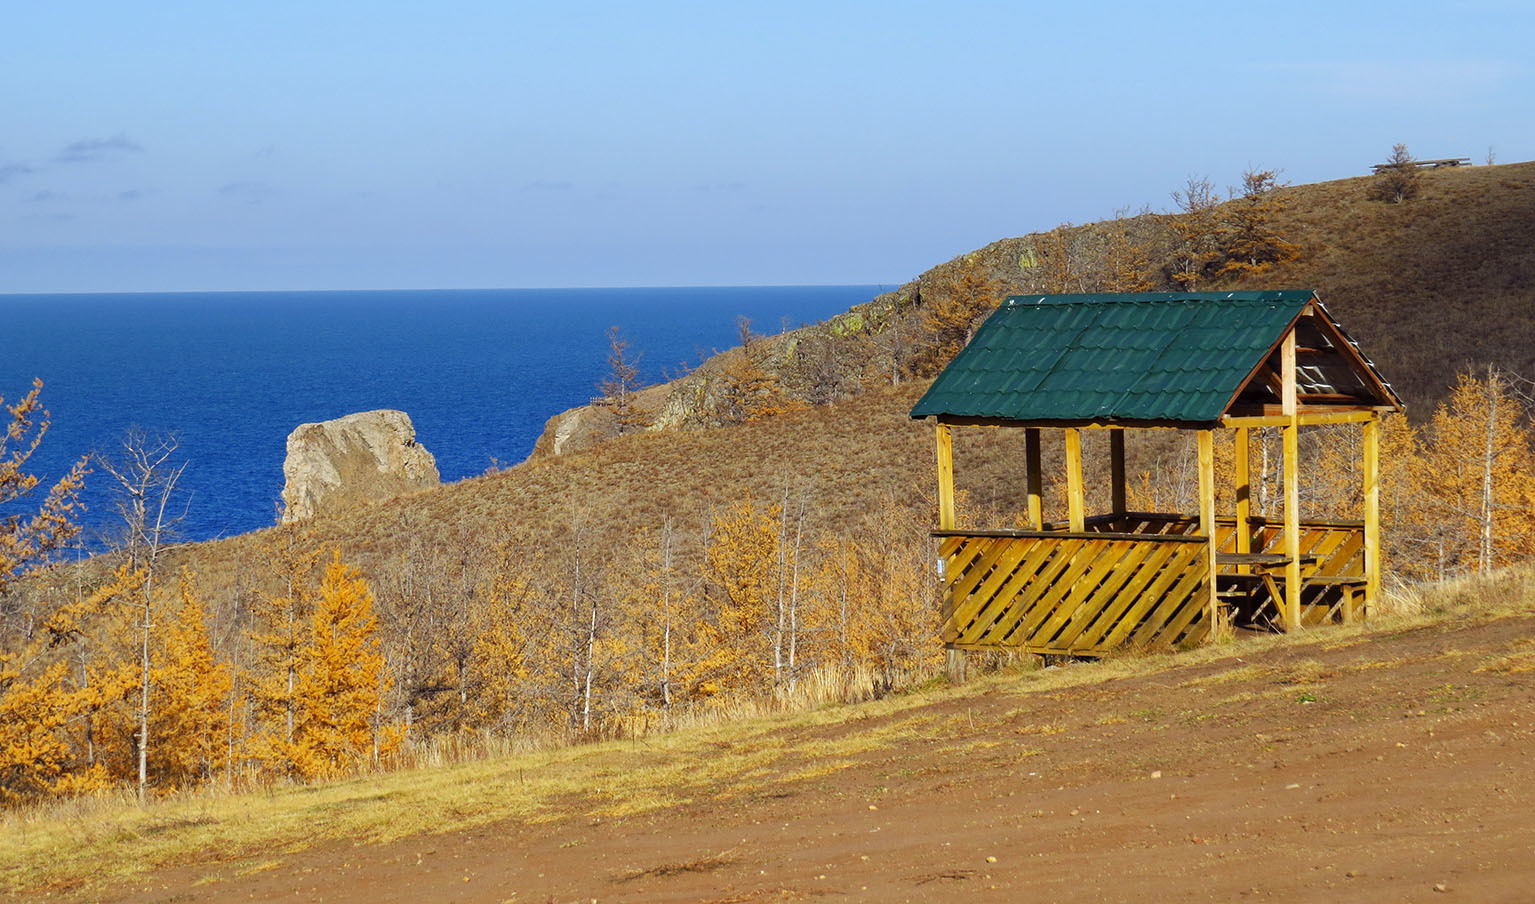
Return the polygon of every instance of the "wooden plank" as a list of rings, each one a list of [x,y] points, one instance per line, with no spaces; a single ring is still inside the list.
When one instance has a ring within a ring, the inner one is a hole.
[[[1167,567],[1168,562],[1177,552],[1176,548],[1166,545],[1143,544],[1146,553],[1118,591],[1102,608],[1094,622],[1084,628],[1074,641],[1074,646],[1083,650],[1108,651],[1104,639],[1119,623],[1129,609],[1148,591],[1149,587]]]
[[[939,423],[936,429],[937,437],[936,441],[939,503],[939,529],[950,530],[956,527],[955,515],[951,428],[946,424]]]
[[[1099,621],[1140,569],[1142,564],[1149,554],[1158,548],[1152,544],[1125,542],[1120,544],[1113,550],[1115,560],[1108,574],[1090,594],[1073,618],[1066,623],[1055,638],[1057,645],[1072,649],[1081,647],[1090,648],[1090,644],[1081,644],[1082,636]]]
[[[1043,526],[1041,436],[1041,429],[1032,427],[1025,430],[1025,449],[1027,508],[1028,522],[1034,530],[1041,530]]]
[[[1110,556],[1105,556],[1105,549],[1098,549],[1095,554],[1079,553],[1079,562],[1072,562],[1059,583],[1065,591],[1044,619],[1027,632],[1031,643],[1044,643],[1048,645],[1055,640],[1055,635],[1082,609],[1094,586],[1098,585],[1114,564]]]
[[[1364,547],[1364,571],[1367,581],[1364,591],[1363,603],[1367,615],[1378,602],[1381,577],[1380,485],[1379,454],[1380,420],[1377,416],[1363,425],[1362,469],[1365,525],[1363,541]]]
[[[1313,577],[1349,573],[1363,573],[1363,568],[1351,569],[1351,563],[1363,546],[1363,531],[1330,530],[1312,547],[1303,553],[1303,560],[1307,555],[1316,556],[1316,565],[1303,577],[1307,579]]]
[[[957,601],[968,597],[989,572],[999,557],[1005,553],[1012,541],[1001,539],[988,539],[984,541],[984,551],[976,560],[975,564],[966,570],[963,576],[958,576],[950,588]]]
[[[1196,591],[1175,609],[1167,614],[1162,627],[1152,642],[1171,646],[1187,640],[1189,636],[1196,633],[1203,636],[1214,623],[1205,606],[1201,605]]]
[[[1236,540],[1236,553],[1251,553],[1251,482],[1250,467],[1251,459],[1250,428],[1240,427],[1235,430],[1234,439],[1236,517],[1233,524]]]
[[[1125,432],[1122,428],[1109,431],[1110,445],[1111,494],[1111,510],[1116,516],[1127,511],[1126,495]]]
[[[1293,423],[1283,429],[1283,487],[1285,523],[1283,532],[1284,554],[1289,560],[1285,569],[1283,609],[1284,620],[1287,630],[1300,628],[1301,567],[1300,554],[1301,533],[1299,515],[1298,427]]]
[[[1005,538],[1072,539],[1098,540],[1107,539],[1126,539],[1137,540],[1142,539],[1154,542],[1201,542],[1200,538],[1193,536],[1125,533],[1119,532],[1093,531],[1074,532],[1064,531],[1034,531],[1005,529],[998,530],[936,531],[930,532],[930,536],[941,538],[955,537],[968,538]]]
[[[999,639],[1005,638],[1026,614],[1044,601],[1053,600],[1057,594],[1053,589],[1053,583],[1060,574],[1069,567],[1081,541],[1074,540],[1063,542],[1042,541],[1039,545],[1049,553],[1043,561],[1034,560],[1034,573],[1013,596],[1008,610],[988,629],[991,635]]]
[[[1027,541],[1013,540],[1007,541],[1007,547],[997,560],[989,575],[985,579],[971,594],[972,597],[988,602],[998,598],[998,590],[1007,582],[1021,562],[1023,561],[1034,544]]]
[[[1075,541],[1082,545],[1072,550],[1066,559],[1069,564],[1047,591],[1043,592],[1017,629],[1021,634],[1022,641],[1026,644],[1034,640],[1036,633],[1053,615],[1056,610],[1068,603],[1071,592],[1076,582],[1092,564],[1093,558],[1086,541]]]
[[[944,579],[946,585],[951,588],[973,565],[989,548],[985,540],[990,538],[974,538],[966,537],[964,542],[946,561]]]
[[[1081,432],[1074,428],[1068,428],[1064,431],[1065,435],[1068,517],[1071,532],[1081,532],[1085,530],[1085,498],[1081,438]]]
[[[1051,557],[1040,566],[1036,566],[1033,578],[1015,593],[1009,611],[992,626],[992,635],[997,643],[1009,646],[1022,646],[1024,635],[1014,636],[1017,629],[1031,614],[1055,598],[1050,589],[1054,580],[1072,561],[1071,551],[1058,546],[1051,547]]]
[[[1202,556],[1195,556],[1189,560],[1177,582],[1166,592],[1162,594],[1156,604],[1144,617],[1141,624],[1130,635],[1127,642],[1133,646],[1149,644],[1162,636],[1169,621],[1202,590],[1206,575]]]
[[[1210,540],[1205,549],[1205,565],[1207,573],[1207,616],[1214,620],[1217,608],[1216,584],[1218,545],[1216,541],[1214,456],[1213,431],[1200,429],[1197,433],[1200,524],[1199,533]]]
[[[1056,635],[1074,620],[1085,615],[1090,606],[1090,601],[1099,586],[1112,575],[1119,559],[1118,550],[1113,543],[1102,546],[1091,553],[1081,574],[1073,579],[1063,604],[1057,607],[1050,617],[1033,632],[1035,641],[1060,646],[1070,646],[1065,643],[1057,643]]]
[[[1293,327],[1286,335],[1281,347],[1281,375],[1283,380],[1282,411],[1290,420],[1283,428],[1283,486],[1285,529],[1285,555],[1289,558],[1285,573],[1284,619],[1288,630],[1298,628],[1300,623],[1300,599],[1301,591],[1300,568],[1298,439],[1297,378],[1295,370],[1295,331]]]
[[[1394,410],[1401,411],[1400,400],[1365,359],[1359,349],[1343,335],[1341,330],[1315,301],[1308,305],[1316,309],[1312,320],[1319,332],[1326,336],[1343,358],[1348,361],[1352,369],[1364,384],[1370,388],[1379,402],[1391,406]]]
[[[1372,417],[1378,417],[1378,409],[1375,405],[1365,410],[1318,410],[1321,406],[1308,407],[1300,405],[1298,400],[1297,411],[1302,426],[1319,426],[1366,422]],[[1221,417],[1221,425],[1231,429],[1269,427],[1284,427],[1291,418],[1283,413],[1283,405],[1272,414],[1254,415],[1229,415]]]
[[[986,635],[999,643],[1004,642],[1007,635],[1022,617],[1036,597],[1029,595],[1031,586],[1041,581],[1041,573],[1060,545],[1045,540],[1034,543],[1006,583],[995,593],[995,598],[1005,601],[1006,608],[987,629]]]
[[[1196,582],[1203,579],[1203,550],[1179,547],[1149,586],[1140,594],[1135,603],[1103,641],[1102,646],[1109,648],[1118,647],[1137,631],[1148,615],[1170,590],[1192,574]]]

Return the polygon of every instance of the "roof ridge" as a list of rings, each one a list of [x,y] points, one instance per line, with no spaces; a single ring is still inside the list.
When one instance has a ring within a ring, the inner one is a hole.
[[[1013,307],[1022,305],[1091,304],[1114,304],[1160,302],[1222,301],[1231,302],[1306,302],[1317,296],[1314,289],[1282,289],[1278,290],[1240,290],[1205,292],[1153,292],[1131,293],[1098,292],[1082,293],[1033,293],[1008,296],[1002,307]]]

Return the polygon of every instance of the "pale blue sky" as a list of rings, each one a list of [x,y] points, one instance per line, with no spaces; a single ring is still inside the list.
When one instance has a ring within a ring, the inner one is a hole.
[[[200,2],[11,4],[0,44],[0,292],[852,283],[895,283],[991,239],[1111,216],[1117,208],[1169,207],[1168,192],[1193,174],[1231,185],[1246,167],[1278,168],[1294,183],[1361,175],[1401,140],[1419,157],[1535,159],[1534,3],[1510,0],[1457,3],[1396,2],[1385,15],[1352,2],[1230,3],[668,3],[274,2],[232,4]]]

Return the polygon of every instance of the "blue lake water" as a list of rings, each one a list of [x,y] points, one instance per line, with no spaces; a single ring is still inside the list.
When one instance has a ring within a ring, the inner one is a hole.
[[[281,489],[286,436],[299,424],[380,408],[401,409],[412,417],[419,441],[434,454],[445,482],[525,459],[550,415],[591,400],[607,370],[607,327],[618,325],[638,355],[646,382],[657,382],[737,342],[737,316],[749,317],[758,333],[820,321],[879,294],[879,286],[28,295],[0,295],[0,393],[10,405],[40,376],[53,423],[29,470],[55,480],[79,457],[95,450],[111,452],[130,426],[176,435],[185,462],[182,535],[197,541],[273,525]],[[93,532],[110,526],[109,477],[98,473],[87,479],[85,525]]]

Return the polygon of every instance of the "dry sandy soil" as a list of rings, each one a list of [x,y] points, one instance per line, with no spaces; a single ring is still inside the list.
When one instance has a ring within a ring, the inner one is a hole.
[[[89,895],[108,901],[550,902],[965,901],[1296,901],[1535,901],[1535,692],[1535,617],[1518,617],[1351,636],[1300,646],[1236,647],[1223,659],[1043,693],[1013,694],[1003,682],[985,694],[949,697],[924,707],[932,734],[859,754],[858,766],[804,779],[807,748],[877,727],[880,716],[826,728],[799,728],[750,795],[711,797],[620,821],[593,819],[576,798],[553,823],[497,825],[370,845],[328,842],[246,875],[251,858],[165,869]]]

